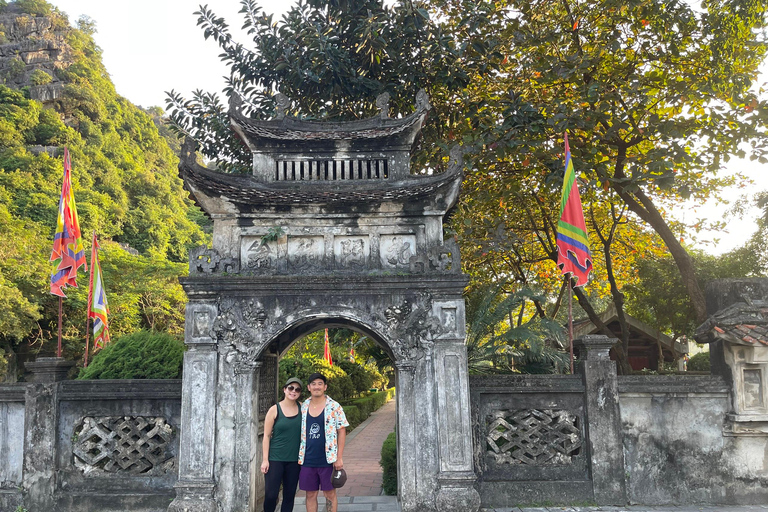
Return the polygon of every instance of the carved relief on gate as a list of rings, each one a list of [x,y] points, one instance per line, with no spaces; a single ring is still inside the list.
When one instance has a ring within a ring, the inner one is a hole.
[[[275,272],[277,269],[278,253],[278,241],[267,241],[263,237],[255,236],[245,236],[241,238],[241,266],[243,271],[258,272]]]
[[[336,268],[344,270],[360,270],[368,268],[371,250],[370,245],[370,241],[368,236],[356,236],[338,236],[334,238],[334,252],[336,263]]]
[[[416,235],[404,234],[406,235],[382,235],[380,238],[380,260],[382,269],[400,269],[409,270],[411,257],[416,255]]]
[[[288,236],[287,251],[289,270],[297,272],[319,270],[323,268],[324,252],[324,238],[321,236],[298,236],[300,237]]]

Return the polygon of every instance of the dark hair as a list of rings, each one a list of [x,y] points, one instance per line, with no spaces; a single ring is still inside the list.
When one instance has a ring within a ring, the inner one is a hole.
[[[307,380],[308,385],[310,384],[315,380],[320,379],[324,382],[323,383],[327,385],[327,378],[322,374],[317,372],[310,375]]]

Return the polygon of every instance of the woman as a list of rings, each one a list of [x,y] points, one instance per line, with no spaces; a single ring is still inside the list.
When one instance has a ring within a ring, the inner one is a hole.
[[[297,401],[300,396],[303,385],[300,379],[294,377],[288,379],[283,387],[284,399],[269,409],[265,419],[263,445],[263,461],[260,469],[265,476],[265,489],[264,512],[275,512],[279,491],[282,483],[283,493],[281,512],[292,512],[299,478],[300,467],[298,463],[298,457],[301,435],[301,418]]]

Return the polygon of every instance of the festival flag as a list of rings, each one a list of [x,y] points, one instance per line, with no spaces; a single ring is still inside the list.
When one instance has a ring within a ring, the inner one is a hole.
[[[109,334],[107,317],[109,312],[98,255],[98,250],[100,247],[97,241],[96,234],[94,231],[92,248],[91,265],[91,272],[88,302],[88,318],[93,320],[94,351],[103,348],[104,345],[110,341]]]
[[[328,330],[326,327],[325,332],[324,356],[324,359],[328,362],[330,366],[334,366],[333,365],[329,343],[329,339]]]
[[[62,297],[66,297],[61,288],[68,286],[76,287],[77,270],[81,266],[87,267],[75,202],[71,184],[71,164],[68,149],[64,149],[64,175],[60,200],[56,231],[54,235],[53,248],[50,261],[54,263],[51,276],[50,293]]]
[[[571,273],[576,279],[576,286],[579,287],[587,284],[592,267],[592,260],[583,212],[574,167],[572,162],[567,133],[565,133],[565,173],[560,206],[560,218],[557,228],[557,239],[556,243],[558,252],[557,264],[563,274]]]

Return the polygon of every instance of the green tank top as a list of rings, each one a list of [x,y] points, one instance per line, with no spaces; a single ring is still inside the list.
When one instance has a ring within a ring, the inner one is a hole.
[[[277,416],[273,428],[272,437],[270,442],[269,457],[269,461],[294,462],[298,461],[298,455],[301,439],[301,416],[300,411],[294,416],[290,417],[286,417],[283,413],[279,404],[277,404]]]

